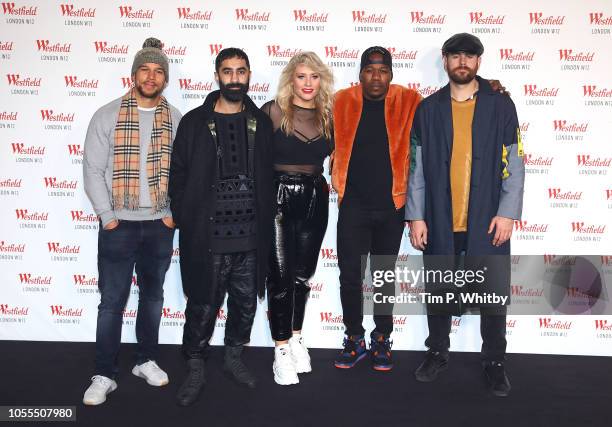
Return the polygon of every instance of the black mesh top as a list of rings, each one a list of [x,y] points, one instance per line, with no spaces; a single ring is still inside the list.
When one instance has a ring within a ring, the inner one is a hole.
[[[280,108],[274,101],[270,101],[262,106],[262,110],[269,115],[273,123],[274,129],[274,160],[275,166],[282,165],[306,165],[315,166],[318,170],[322,170],[323,163],[326,157],[330,155],[333,150],[333,140],[326,139],[322,133],[318,130],[315,121],[315,109],[310,109],[294,106],[294,131],[288,137],[280,127],[282,115]]]

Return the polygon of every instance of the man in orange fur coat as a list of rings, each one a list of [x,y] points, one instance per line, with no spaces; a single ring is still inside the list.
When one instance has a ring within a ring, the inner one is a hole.
[[[346,337],[342,349],[335,362],[336,368],[351,368],[367,355],[363,325],[363,298],[362,287],[367,257],[371,253],[371,270],[394,270],[404,228],[404,210],[409,163],[410,132],[415,111],[422,97],[415,91],[391,83],[393,76],[391,53],[385,48],[376,46],[366,49],[362,54],[360,68],[360,84],[340,91],[336,95],[334,110],[335,148],[332,169],[332,185],[338,194],[339,208],[337,231],[338,262],[340,271],[340,291]],[[374,370],[389,371],[393,366],[391,355],[392,304],[375,304],[374,314],[375,328],[371,333],[370,354]],[[374,289],[374,294],[394,295],[394,283],[390,282]]]

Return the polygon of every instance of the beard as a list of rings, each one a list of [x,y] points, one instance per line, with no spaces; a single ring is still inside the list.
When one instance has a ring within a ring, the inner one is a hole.
[[[227,101],[232,102],[239,102],[243,101],[244,97],[247,93],[249,88],[249,81],[246,82],[246,84],[236,83],[231,83],[226,85],[219,80],[219,86],[221,94]]]
[[[457,84],[466,84],[471,82],[475,77],[479,68],[472,69],[467,67],[456,67],[448,73],[449,79]],[[468,71],[464,75],[457,72],[462,70]]]
[[[135,88],[141,97],[149,99],[154,99],[158,97],[162,92],[164,88],[157,89],[152,92],[145,92],[143,85],[136,83],[134,87],[136,87]]]

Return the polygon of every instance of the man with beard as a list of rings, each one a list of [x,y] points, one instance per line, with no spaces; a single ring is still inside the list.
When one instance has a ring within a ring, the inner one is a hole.
[[[412,246],[423,251],[425,264],[441,265],[465,263],[465,271],[479,269],[486,272],[485,284],[478,284],[479,291],[492,289],[498,294],[509,295],[510,277],[510,240],[514,220],[520,219],[524,184],[523,152],[516,109],[511,99],[493,91],[489,83],[477,75],[484,47],[478,38],[465,32],[453,36],[444,43],[442,50],[444,67],[449,77],[449,84],[423,101],[416,112],[411,136],[412,166],[409,180],[406,219],[410,221]],[[511,390],[504,367],[506,344],[506,305],[480,304],[483,367],[490,391],[497,396],[507,396]],[[429,334],[425,344],[428,348],[424,360],[415,373],[417,381],[431,382],[448,366],[452,307],[427,305]],[[433,293],[438,283],[428,284],[426,290]]]
[[[241,360],[243,345],[249,342],[251,329],[257,305],[257,295],[263,296],[273,224],[273,176],[271,144],[273,130],[270,118],[258,109],[247,95],[251,73],[248,56],[239,48],[227,48],[218,53],[215,63],[215,77],[220,89],[209,94],[203,105],[187,113],[180,123],[171,160],[170,187],[171,206],[175,221],[179,229],[180,261],[183,288],[187,298],[182,350],[187,360],[189,372],[177,395],[177,403],[182,406],[190,405],[196,400],[206,381],[205,362],[218,311],[228,293],[228,312],[225,331],[225,352],[223,370],[239,384],[254,388],[257,381]]]
[[[85,190],[100,221],[98,249],[99,286],[101,300],[98,310],[96,338],[95,375],[82,400],[87,405],[97,405],[106,401],[106,395],[117,388],[115,378],[118,371],[116,362],[121,340],[122,316],[130,291],[134,269],[137,275],[139,290],[138,313],[136,321],[137,351],[133,374],[143,378],[152,386],[161,386],[168,383],[168,376],[155,362],[163,300],[163,282],[171,260],[174,225],[169,205],[168,182],[172,145],[181,115],[161,94],[169,80],[168,59],[161,49],[162,45],[158,39],[148,38],[134,58],[131,74],[134,85],[125,95],[100,108],[91,119],[85,140],[83,169]]]

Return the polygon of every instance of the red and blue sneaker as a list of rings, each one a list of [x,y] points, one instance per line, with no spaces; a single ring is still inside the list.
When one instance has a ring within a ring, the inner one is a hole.
[[[353,367],[361,360],[366,357],[367,351],[365,341],[363,335],[352,335],[344,338],[342,351],[340,352],[335,361],[335,368],[348,369]]]
[[[391,348],[393,343],[389,336],[373,331],[371,335],[370,356],[372,361],[373,369],[379,371],[389,371],[393,369],[393,364],[391,354]]]

